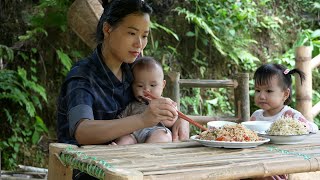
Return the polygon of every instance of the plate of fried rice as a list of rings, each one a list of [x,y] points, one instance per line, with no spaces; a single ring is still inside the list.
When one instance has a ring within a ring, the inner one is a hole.
[[[202,132],[201,134],[190,137],[190,139],[198,142],[205,146],[211,147],[228,148],[253,148],[270,141],[270,139],[268,138],[263,137],[259,137],[256,132],[253,131],[240,124],[235,124],[237,125],[226,125],[220,128],[216,128],[211,130]]]

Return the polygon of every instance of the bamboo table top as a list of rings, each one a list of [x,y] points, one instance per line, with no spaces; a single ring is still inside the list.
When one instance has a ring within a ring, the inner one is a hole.
[[[74,168],[80,169],[101,179],[186,179],[235,179],[255,177],[304,172],[320,171],[320,133],[309,137],[301,143],[292,145],[277,145],[269,143],[254,148],[246,149],[234,149],[214,148],[206,147],[194,141],[190,141],[175,143],[151,144],[140,144],[125,146],[109,146],[105,145],[87,146],[80,147],[57,143],[49,145],[63,149],[59,156],[62,162]]]

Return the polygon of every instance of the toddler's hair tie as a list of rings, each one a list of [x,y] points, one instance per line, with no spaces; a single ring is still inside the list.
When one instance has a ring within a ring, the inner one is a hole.
[[[287,68],[283,73],[286,75],[290,72],[289,68],[288,70]]]

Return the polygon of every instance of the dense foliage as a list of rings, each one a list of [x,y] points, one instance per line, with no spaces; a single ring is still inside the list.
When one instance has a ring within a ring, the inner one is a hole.
[[[319,22],[320,4],[315,1],[303,0],[292,1],[262,0],[192,0],[188,1],[150,0],[155,10],[155,14],[152,19],[152,31],[145,54],[154,56],[162,62],[165,71],[177,71],[181,73],[181,78],[230,79],[236,72],[254,72],[255,68],[264,62],[275,62],[283,64],[290,68],[294,68],[294,48],[303,45],[313,46],[313,56],[320,53],[320,26]],[[0,58],[0,109],[1,125],[0,148],[2,152],[2,164],[4,169],[14,169],[20,163],[30,165],[47,167],[47,152],[42,154],[43,146],[38,145],[44,137],[55,140],[55,118],[56,100],[62,80],[74,61],[85,56],[91,51],[70,29],[67,24],[67,11],[72,2],[67,0],[13,1],[5,0],[0,2]],[[234,114],[232,98],[233,93],[226,89],[186,89],[181,90],[181,110],[187,114]],[[314,104],[320,100],[320,95],[317,90],[320,86],[319,73],[317,69],[313,72]],[[257,108],[251,102],[251,112]],[[315,122],[320,122],[318,116]]]

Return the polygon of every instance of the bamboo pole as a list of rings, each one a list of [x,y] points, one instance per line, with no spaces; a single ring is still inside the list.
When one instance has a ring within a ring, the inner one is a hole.
[[[296,100],[297,104],[296,106],[297,110],[301,112],[309,121],[313,121],[313,118],[311,110],[312,110],[312,71],[311,66],[312,48],[307,46],[300,46],[302,47],[297,47],[295,51],[296,68],[297,68],[305,73],[305,78],[306,78],[302,85],[300,79],[298,78],[295,79],[296,83]]]
[[[249,89],[249,74],[247,73],[240,73],[236,75],[236,79],[238,84],[234,89],[235,99],[235,109],[236,117],[239,117],[241,122],[249,121],[250,117],[250,108]]]
[[[165,89],[170,89],[170,91],[165,91],[168,93],[168,97],[169,97],[174,101],[177,103],[178,111],[180,108],[180,87],[179,83],[180,77],[180,73],[178,72],[168,72],[168,74],[166,76],[167,84],[167,88]]]

